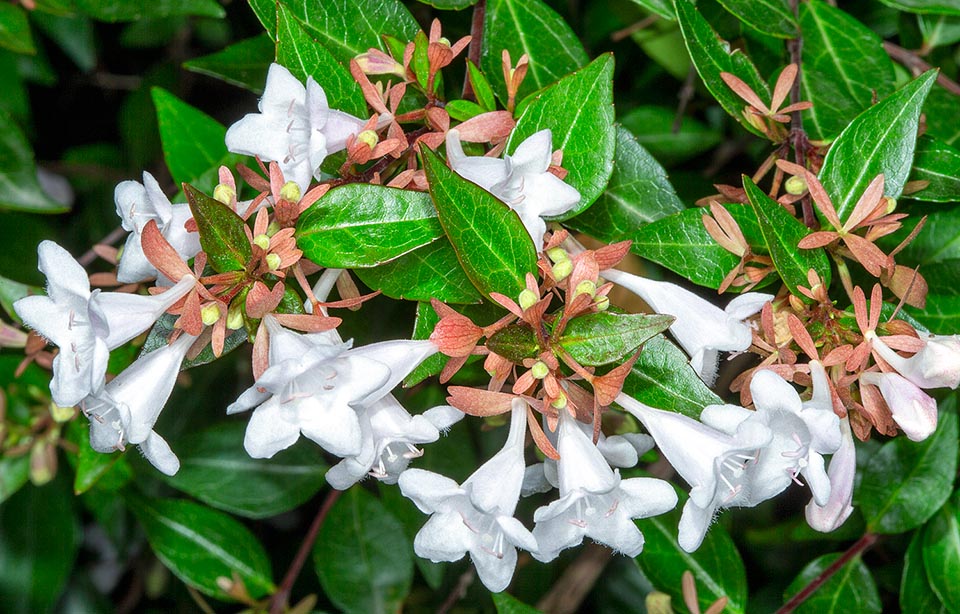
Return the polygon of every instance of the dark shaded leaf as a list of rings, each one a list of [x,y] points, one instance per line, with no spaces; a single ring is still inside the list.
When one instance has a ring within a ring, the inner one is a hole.
[[[184,184],[184,190],[198,228],[201,246],[207,255],[209,264],[218,272],[243,271],[252,256],[252,249],[248,238],[244,230],[244,221],[232,209],[188,184]]]
[[[800,614],[845,614],[851,612],[859,612],[865,614],[879,614],[882,610],[882,606],[877,588],[868,568],[859,557],[847,563],[794,611]],[[784,592],[785,600],[801,590],[839,557],[841,552],[822,556],[807,565],[797,578],[792,582]]]
[[[266,33],[237,42],[217,52],[187,61],[182,65],[189,70],[220,79],[228,83],[242,87],[259,94],[263,92],[267,74],[275,48],[274,44]]]
[[[928,202],[960,202],[960,151],[935,138],[923,136],[918,139],[910,181],[927,181],[928,185],[924,189],[906,196],[911,199]]]
[[[761,32],[779,38],[795,38],[799,32],[797,20],[786,0],[719,0],[721,4],[741,21]]]

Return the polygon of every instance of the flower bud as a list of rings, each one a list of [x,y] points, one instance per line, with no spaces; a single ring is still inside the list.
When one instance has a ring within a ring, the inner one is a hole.
[[[795,175],[788,178],[784,184],[784,188],[787,193],[796,196],[800,195],[807,191],[808,187],[806,181],[803,177]]]
[[[238,330],[243,327],[244,323],[243,305],[243,301],[235,301],[229,306],[226,322],[227,329],[232,330]]]
[[[270,270],[277,270],[282,263],[282,259],[279,255],[274,253],[270,253],[264,258]]]
[[[546,251],[546,254],[554,264],[559,263],[565,261],[569,261],[569,256],[563,248],[559,247],[555,247]]]
[[[51,401],[50,406],[50,413],[56,423],[64,423],[70,420],[74,417],[75,413],[74,407],[62,407]]]
[[[267,230],[265,234],[269,237],[271,237],[282,229],[279,223],[275,221],[271,221],[267,228]]]
[[[596,290],[596,284],[592,281],[588,280],[584,280],[577,285],[574,292],[574,298],[581,294],[586,294],[592,298],[595,296]]]
[[[596,309],[599,311],[604,311],[608,309],[610,305],[610,301],[607,295],[597,297],[595,304]]]
[[[293,181],[287,181],[282,187],[280,191],[280,198],[289,202],[293,202],[294,203],[299,202],[302,194],[299,185]]]
[[[219,306],[215,303],[211,303],[201,308],[201,319],[204,325],[211,326],[219,320],[221,314]]]
[[[231,205],[235,200],[237,196],[235,189],[228,185],[220,183],[214,189],[213,194],[213,198],[219,202],[226,205]]]
[[[886,203],[886,213],[888,214],[893,213],[896,209],[898,203],[896,199],[888,196],[883,196]]]
[[[556,263],[551,269],[554,279],[559,282],[567,278],[573,272],[573,262],[568,259]]]
[[[437,42],[447,47],[451,46],[450,40],[445,37],[441,36],[438,40]]]
[[[265,251],[269,249],[270,239],[266,234],[261,234],[254,237],[253,243]]]
[[[372,149],[379,143],[379,138],[376,132],[372,130],[364,130],[358,134],[356,138],[358,142],[361,142],[366,144]]]
[[[545,378],[549,373],[549,367],[545,363],[541,361],[537,361],[531,368],[530,372],[532,376],[536,379],[541,380]]]
[[[563,409],[567,407],[568,401],[567,397],[562,391],[555,400],[551,402],[551,406],[557,409]]]
[[[519,296],[519,304],[521,309],[525,311],[537,303],[539,297],[532,291],[528,289],[524,289]]]

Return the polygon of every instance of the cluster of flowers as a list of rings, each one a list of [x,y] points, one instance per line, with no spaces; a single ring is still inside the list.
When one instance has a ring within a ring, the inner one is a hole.
[[[310,78],[305,87],[280,65],[271,66],[259,113],[249,115],[229,128],[227,148],[272,162],[260,197],[238,203],[232,176],[224,168],[215,197],[245,219],[257,216],[253,231],[247,228],[253,257],[243,272],[204,276],[205,258],[188,204],[171,204],[151,175],[117,186],[116,207],[129,237],[119,258],[116,280],[127,285],[156,280],[146,294],[92,291],[87,273],[65,250],[48,240],[39,246],[40,270],[48,277],[47,295],[22,298],[14,307],[25,323],[60,349],[53,362],[52,397],[59,406],[79,406],[91,421],[90,442],[95,451],[112,452],[134,443],[161,472],[175,474],[180,464],[170,447],[153,429],[184,361],[208,345],[219,355],[225,333],[255,320],[254,384],[227,408],[228,415],[253,409],[243,445],[253,458],[268,458],[305,436],[342,460],[327,473],[328,484],[343,490],[368,475],[398,486],[430,518],[414,539],[417,554],[435,561],[454,561],[469,553],[484,584],[494,592],[507,588],[521,547],[545,562],[587,537],[634,557],[645,543],[633,519],[665,513],[679,502],[672,484],[655,478],[620,478],[619,469],[634,466],[654,444],[691,488],[679,526],[679,543],[688,552],[698,548],[718,510],[755,505],[777,495],[802,476],[812,491],[806,517],[813,528],[829,532],[850,515],[855,462],[852,431],[823,362],[809,349],[810,398],[772,370],[755,370],[748,386],[754,410],[730,404],[705,407],[699,420],[644,405],[622,392],[623,380],[639,353],[602,377],[561,356],[575,374],[561,369],[549,346],[516,377],[518,365],[477,344],[509,322],[482,329],[440,304],[441,324],[430,341],[397,340],[356,347],[340,338],[324,301],[344,272],[326,269],[312,286],[305,277],[319,271],[296,250],[291,221],[328,189],[319,166],[329,154],[346,149],[354,162],[408,150],[413,145],[396,122],[397,96],[375,93],[378,113],[366,121],[329,108],[322,88]],[[548,232],[544,216],[560,215],[579,203],[580,194],[563,181],[549,131],[538,132],[504,157],[464,155],[458,130],[447,127],[426,144],[445,145],[450,167],[515,209],[541,254],[542,289],[532,278],[520,298],[494,297],[512,314],[506,319],[540,323],[552,299],[565,293],[566,319],[606,309],[611,281],[638,295],[656,312],[673,316],[669,332],[690,357],[691,368],[709,385],[714,382],[720,352],[746,352],[760,337],[751,319],[778,299],[768,294],[743,293],[722,309],[674,284],[646,279],[612,268],[619,258],[585,250],[562,231]],[[936,426],[936,403],[916,387],[956,387],[960,378],[960,341],[927,335],[893,346],[877,335],[880,297],[874,297],[869,315],[858,305],[857,314],[865,346],[883,367],[860,378],[881,390],[897,424],[914,440],[928,436]],[[461,484],[441,475],[408,466],[419,450],[464,416],[476,399],[496,398],[497,413],[510,413],[509,432],[503,448]],[[478,396],[411,416],[390,392],[418,365],[441,350],[458,369],[474,353],[497,359],[488,397]],[[150,329],[164,313],[179,316],[167,345],[145,354],[109,382],[105,378],[109,352]],[[614,403],[637,418],[649,434],[607,435],[601,431],[600,413]],[[305,315],[282,313],[277,308],[286,286],[266,287],[265,272],[285,282],[294,277],[305,297]],[[521,496],[557,489],[557,499],[535,511],[532,532],[513,516]],[[527,429],[548,458],[541,464],[525,465]],[[400,184],[411,189],[423,188],[422,172],[409,167]],[[592,383],[593,395],[574,384],[578,378]],[[512,394],[499,392],[509,377],[515,377]]]

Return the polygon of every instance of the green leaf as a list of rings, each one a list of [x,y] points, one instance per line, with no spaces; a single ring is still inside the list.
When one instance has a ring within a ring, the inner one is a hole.
[[[956,400],[954,395],[947,401],[941,402],[938,429],[923,442],[912,442],[901,436],[887,443],[872,457],[859,486],[858,500],[869,531],[877,533],[903,533],[924,523],[939,509],[950,496],[957,470],[958,436],[957,416],[955,412]]]
[[[270,63],[270,58],[275,54],[275,46],[266,33],[235,43],[217,52],[187,61],[182,65],[188,70],[220,79],[228,83],[242,87],[259,94],[262,93]]]
[[[683,210],[684,206],[676,194],[663,168],[637,141],[629,131],[622,127],[618,127],[613,171],[606,189],[594,204],[576,217],[568,221],[568,225],[609,243],[620,241],[632,235],[640,226]]]
[[[431,150],[423,148],[423,163],[431,194],[438,213],[439,220],[468,278],[485,296],[497,291],[508,296],[517,296],[525,287],[525,274],[536,272],[536,250],[517,213],[488,192],[456,174]]]
[[[151,329],[141,350],[141,356],[168,345],[170,337],[175,330],[174,325],[178,317],[171,314],[164,314],[157,321]],[[213,353],[211,346],[207,344],[195,357],[184,360],[181,366],[181,370],[185,370],[212,362],[218,358]],[[249,337],[244,329],[230,331],[225,338],[223,351],[221,357],[247,342]],[[283,300],[280,307],[284,305]]]
[[[616,130],[614,124],[612,81],[613,75],[613,57],[609,53],[599,57],[584,68],[564,78],[540,92],[526,108],[507,142],[507,151],[512,154],[526,138],[541,130],[548,129],[552,130],[553,148],[563,151],[563,167],[569,171],[565,181],[580,192],[580,203],[567,213],[552,219],[567,219],[584,210],[602,194],[613,171],[613,162],[616,145]]]
[[[492,111],[496,110],[496,102],[493,90],[487,78],[480,69],[473,62],[467,59],[468,77],[477,101],[482,108],[487,111]]]
[[[347,491],[332,508],[322,527],[313,552],[314,567],[327,597],[337,606],[349,614],[385,614],[399,611],[410,589],[413,573],[413,562],[409,543],[404,535],[401,523],[383,507],[381,503],[357,485]]]
[[[98,452],[91,447],[89,441],[89,422],[85,420],[76,420],[70,424],[68,433],[69,439],[78,449],[76,457],[75,474],[73,485],[74,494],[79,495],[88,491],[96,485],[109,473],[114,473],[112,484],[118,486],[127,481],[133,474],[128,463],[124,459],[124,452],[102,453]]]
[[[926,14],[917,16],[918,26],[923,38],[923,48],[928,50],[941,46],[951,45],[960,41],[960,18],[956,16]]]
[[[687,355],[663,335],[656,335],[644,344],[640,357],[625,380],[623,390],[628,395],[649,406],[680,413],[698,420],[704,406],[714,404],[722,404],[722,400],[708,388],[690,365]]]
[[[37,10],[32,13],[32,20],[46,35],[53,39],[68,57],[84,72],[88,72],[95,68],[97,60],[97,52],[93,21],[82,15],[63,16],[47,13]]]
[[[217,509],[248,518],[268,518],[293,509],[309,500],[323,485],[327,467],[317,447],[305,442],[282,451],[270,459],[252,459],[243,448],[245,422],[230,422],[218,424],[201,432],[190,434],[176,441],[176,450],[181,462],[181,468],[175,476],[163,476],[167,483]]]
[[[69,207],[57,202],[44,192],[37,178],[37,169],[34,162],[33,152],[29,142],[11,116],[4,110],[0,108],[0,208],[26,211],[34,213],[59,213],[67,211]]]
[[[926,181],[930,184],[918,192],[910,194],[907,198],[927,202],[960,202],[960,151],[935,138],[923,136],[918,138],[910,181]]]
[[[864,111],[843,130],[826,155],[819,176],[825,190],[832,200],[841,221],[845,221],[869,183],[879,174],[884,174],[886,196],[899,198],[910,171],[914,153],[920,114],[924,100],[937,75],[932,69]]]
[[[672,108],[653,106],[641,106],[631,110],[620,119],[623,125],[633,133],[639,144],[647,149],[657,160],[666,165],[675,164],[696,156],[715,147],[723,138],[720,132],[691,117],[683,116],[678,132],[673,130],[677,110]],[[614,173],[618,170],[615,164]]]
[[[472,283],[458,260],[457,255],[449,241],[445,237],[410,252],[392,261],[376,267],[355,270],[356,275],[371,289],[382,291],[385,295],[392,298],[420,301],[428,301],[433,298],[449,304],[478,303],[483,297]]]
[[[69,578],[81,538],[81,534],[66,476],[62,475],[43,487],[32,486],[22,489],[0,506],[0,601],[5,612],[51,612]]]
[[[491,594],[497,614],[539,614],[541,611],[520,601],[507,593],[494,593]]]
[[[801,83],[802,87],[802,99],[813,103],[813,108],[803,112],[805,127],[813,139],[833,139],[860,113],[871,106],[875,98],[889,95],[894,89],[894,64],[882,47],[882,39],[857,19],[821,0],[811,0],[800,4],[800,21],[803,34]]]
[[[253,256],[249,240],[244,230],[244,221],[231,208],[201,192],[189,184],[184,184],[184,190],[198,228],[201,245],[208,258],[210,264],[217,272],[242,271]]]
[[[953,500],[942,508],[924,529],[922,555],[926,574],[933,591],[949,612],[960,612],[960,585],[957,581],[960,576],[960,509],[957,505],[960,497],[954,496]]]
[[[955,111],[958,99],[956,95],[939,86],[933,86],[930,91],[924,105],[923,112],[926,118],[927,135],[939,138],[951,146],[960,147],[960,122],[955,121]]]
[[[729,534],[719,525],[712,526],[699,549],[693,553],[687,553],[679,547],[676,536],[681,510],[675,510],[670,513],[636,521],[645,538],[644,551],[635,559],[640,568],[658,590],[668,593],[673,598],[675,607],[682,608],[681,577],[687,569],[693,573],[697,588],[698,600],[702,612],[723,595],[730,598],[724,613],[744,613],[746,608],[747,594],[746,574],[742,560]]]
[[[691,208],[643,226],[633,236],[632,251],[644,258],[662,265],[697,284],[717,289],[731,269],[739,265],[741,259],[722,247],[709,235],[702,220],[705,210],[698,208]],[[738,223],[754,254],[765,254],[767,250],[753,208],[747,205],[730,204],[724,206]]]
[[[745,174],[742,178],[744,188],[757,216],[760,229],[775,267],[781,278],[795,296],[805,298],[798,290],[798,286],[809,286],[807,274],[812,268],[827,287],[830,283],[831,269],[829,260],[823,248],[805,249],[798,248],[798,243],[809,234],[809,229],[801,222],[787,212],[782,205],[767,195]]]
[[[216,0],[74,0],[77,7],[84,13],[98,20],[111,22],[130,21],[135,21],[146,18],[165,17],[180,15],[192,15],[208,17],[221,18],[226,14],[224,10]]]
[[[497,331],[487,340],[486,345],[491,351],[519,365],[523,360],[536,357],[540,351],[535,333],[530,327],[522,324],[512,324]]]
[[[0,505],[5,502],[25,485],[29,479],[30,468],[29,467],[29,454],[25,454],[20,456],[14,457],[6,456],[0,457]],[[4,509],[0,506],[0,510]]]
[[[217,577],[231,578],[235,572],[243,582],[252,597],[257,598],[275,591],[269,559],[261,544],[243,525],[224,513],[185,500],[147,498],[139,496],[130,496],[126,503],[139,521],[155,554],[171,572],[187,584],[206,594],[222,600],[231,599],[218,585]]]
[[[486,7],[483,42],[480,66],[504,102],[507,98],[502,66],[502,51],[507,48],[514,66],[522,54],[527,54],[530,60],[528,72],[517,95],[518,102],[534,91],[557,81],[562,77],[587,64],[589,58],[578,38],[563,18],[541,0],[489,0]]]
[[[417,0],[420,2],[441,10],[460,10],[476,4],[477,0]]]
[[[344,65],[318,41],[316,31],[308,28],[302,21],[298,20],[293,11],[280,3],[277,12],[278,23],[276,55],[278,62],[288,68],[295,77],[304,82],[311,76],[322,86],[331,108],[337,109],[356,116],[367,116],[367,106],[359,86]]]
[[[922,527],[916,531],[905,554],[899,594],[899,604],[902,612],[920,612],[932,614],[947,614],[947,610],[934,592],[928,579],[923,559],[923,544],[925,531]]]
[[[729,88],[720,76],[721,72],[728,72],[740,78],[763,100],[770,100],[770,93],[767,85],[760,76],[752,62],[738,50],[731,51],[729,43],[720,38],[711,26],[690,0],[675,0],[677,18],[689,53],[695,67],[708,90],[726,111],[748,130],[760,136],[761,132],[744,120],[743,111],[746,103]]]
[[[882,3],[893,8],[909,12],[924,14],[943,14],[947,15],[960,16],[960,0],[881,0]]]
[[[28,285],[0,276],[0,306],[15,322],[22,322],[13,309],[13,303],[20,299],[32,294],[43,294],[43,288]]]
[[[799,32],[797,20],[790,8],[785,0],[719,0],[721,5],[743,22],[761,32],[779,38],[795,38]]]
[[[586,366],[598,366],[622,361],[637,351],[644,343],[655,335],[664,331],[672,324],[675,318],[667,315],[621,314],[606,312],[600,312],[581,316],[570,320],[557,343],[579,363]]]
[[[805,601],[794,610],[797,614],[845,614],[851,612],[866,614],[879,614],[882,610],[882,606],[876,585],[866,565],[858,557],[848,562],[822,585]],[[822,556],[809,563],[784,592],[785,600],[801,590],[842,555],[842,552]]]
[[[218,168],[228,152],[224,140],[226,128],[214,119],[183,101],[160,87],[152,87],[151,92],[157,112],[157,119],[163,147],[165,161],[176,184],[193,183],[211,169]]]
[[[35,54],[36,52],[25,10],[12,4],[2,3],[0,7],[0,47],[4,48],[19,54]]]
[[[925,308],[921,310],[910,307],[905,307],[908,313],[916,318],[931,330],[935,330],[940,334],[960,334],[960,296],[953,294],[928,293]]]
[[[369,267],[384,263],[441,238],[443,233],[430,197],[425,193],[366,184],[349,184],[331,190],[305,211],[297,223],[297,244],[308,258],[320,266],[338,268]]]

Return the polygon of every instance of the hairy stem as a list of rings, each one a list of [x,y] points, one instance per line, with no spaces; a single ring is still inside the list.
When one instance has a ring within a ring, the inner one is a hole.
[[[486,8],[486,0],[479,0],[474,6],[471,25],[471,39],[468,50],[468,59],[475,65],[479,66],[483,39]],[[469,73],[466,73],[464,79],[462,98],[465,100],[475,101],[476,99],[469,77]]]

